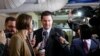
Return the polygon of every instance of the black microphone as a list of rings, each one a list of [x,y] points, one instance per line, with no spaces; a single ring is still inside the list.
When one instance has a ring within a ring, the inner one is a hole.
[[[41,43],[40,50],[44,49],[46,45],[48,34],[48,32],[47,31],[43,31],[42,33],[42,37],[43,39]]]
[[[56,40],[59,44],[60,42],[59,43],[59,38],[61,35],[57,32],[55,32],[52,36],[51,35],[52,39]]]
[[[62,44],[60,41],[60,37],[63,37],[64,39],[64,37],[60,35],[60,34],[56,32],[54,35],[56,35],[52,38],[56,37],[55,38],[58,42],[61,46]],[[68,46],[69,43],[69,41],[68,43],[66,39],[63,44],[67,44]]]

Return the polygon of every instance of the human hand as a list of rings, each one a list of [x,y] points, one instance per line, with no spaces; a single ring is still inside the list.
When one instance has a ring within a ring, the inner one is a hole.
[[[36,42],[36,37],[34,36],[30,41],[30,42],[33,48],[35,46]]]
[[[42,42],[39,42],[36,48],[39,49],[40,49]]]
[[[4,31],[0,31],[0,43],[5,45],[6,43],[6,37]]]
[[[70,43],[67,41],[66,40],[64,37],[60,36],[59,39],[61,44],[65,44],[63,43],[68,44]]]

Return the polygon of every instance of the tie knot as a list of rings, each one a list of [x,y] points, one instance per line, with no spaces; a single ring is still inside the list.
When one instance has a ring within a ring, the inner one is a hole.
[[[43,36],[48,36],[48,32],[47,31],[43,31]]]

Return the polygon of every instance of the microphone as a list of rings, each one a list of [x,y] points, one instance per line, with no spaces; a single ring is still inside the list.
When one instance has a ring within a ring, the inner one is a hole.
[[[47,40],[48,32],[47,31],[43,31],[42,34],[42,36],[43,40],[42,40],[40,48],[41,50],[45,48]]]
[[[57,41],[62,45],[63,44],[67,44],[68,46],[69,43],[65,38],[58,33],[56,31],[55,36]]]

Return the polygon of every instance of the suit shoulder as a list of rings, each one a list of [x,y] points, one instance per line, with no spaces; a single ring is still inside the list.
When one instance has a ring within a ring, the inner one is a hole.
[[[73,39],[73,41],[79,41],[80,39],[81,38],[77,38]]]
[[[73,39],[72,42],[73,43],[77,43],[81,42],[81,39],[79,38],[75,38],[77,39]]]
[[[63,30],[59,28],[53,28],[55,33],[57,33],[64,37],[65,37]]]
[[[42,30],[42,28],[38,29],[33,32],[36,32]]]
[[[43,29],[41,28],[36,30],[35,29],[34,34],[35,34],[41,31]]]
[[[58,31],[62,31],[62,29],[54,27],[54,30]]]

